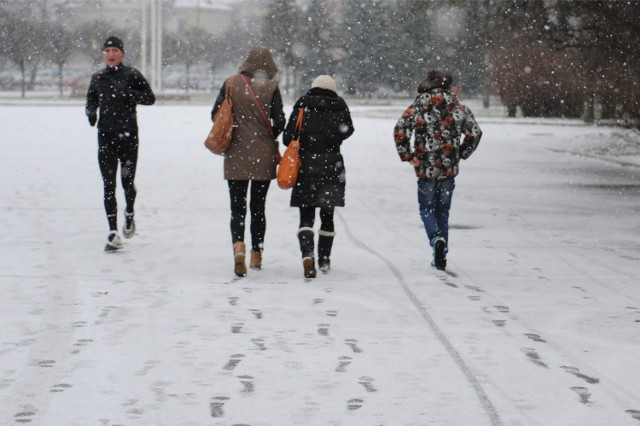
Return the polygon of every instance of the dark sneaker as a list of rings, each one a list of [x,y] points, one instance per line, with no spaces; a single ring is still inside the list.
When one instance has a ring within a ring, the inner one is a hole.
[[[446,246],[446,242],[444,238],[440,237],[436,237],[434,240],[433,249],[433,260],[432,264],[439,270],[444,270],[446,267],[446,252],[445,254]]]
[[[133,214],[131,215],[125,214],[125,225],[123,229],[123,236],[126,238],[131,238],[135,235],[136,229],[135,221],[134,218]]]
[[[108,236],[108,240],[105,246],[105,251],[114,251],[122,248],[123,246],[120,238],[117,232],[118,231],[111,231]]]

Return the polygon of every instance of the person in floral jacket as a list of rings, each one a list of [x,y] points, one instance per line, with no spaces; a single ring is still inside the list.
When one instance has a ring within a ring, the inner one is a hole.
[[[436,70],[429,70],[425,79],[418,87],[419,94],[411,105],[405,111],[394,128],[394,139],[400,159],[410,163],[414,168],[417,178],[419,210],[433,253],[432,266],[443,271],[446,267],[446,257],[448,250],[448,219],[456,177],[459,171],[459,160],[469,158],[478,146],[482,133],[471,111],[459,102],[456,95],[452,91],[452,78],[450,73]],[[414,135],[413,147],[410,142]]]

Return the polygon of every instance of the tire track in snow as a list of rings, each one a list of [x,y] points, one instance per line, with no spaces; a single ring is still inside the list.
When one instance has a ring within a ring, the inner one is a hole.
[[[412,303],[418,310],[423,318],[437,338],[444,347],[451,358],[461,371],[476,393],[482,406],[488,415],[491,421],[493,426],[502,426],[503,424],[497,411],[492,403],[484,391],[480,383],[471,370],[466,364],[461,356],[433,319],[426,308],[415,294],[411,290],[404,279],[400,271],[393,263],[373,249],[369,247],[359,240],[352,232],[340,212],[336,210],[336,214],[342,223],[348,238],[352,241],[355,246],[368,252],[381,260],[390,270]]]

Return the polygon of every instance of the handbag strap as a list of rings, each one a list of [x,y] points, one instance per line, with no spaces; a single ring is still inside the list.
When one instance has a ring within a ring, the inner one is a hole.
[[[234,76],[233,76],[228,79],[227,84],[225,97],[231,100],[231,92],[235,78]]]
[[[275,135],[272,128],[270,121],[267,117],[267,116],[260,104],[258,100],[249,83],[245,77],[244,75],[240,74],[253,98],[255,103],[259,110],[268,127],[271,134],[274,140],[276,139]]]
[[[299,140],[300,134],[302,130],[302,126],[304,110],[304,107],[300,107],[299,110],[295,125],[293,134],[293,138],[298,140],[299,143]]]

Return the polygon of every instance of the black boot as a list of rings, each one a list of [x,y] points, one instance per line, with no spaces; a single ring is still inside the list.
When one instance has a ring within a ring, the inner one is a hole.
[[[305,278],[315,278],[316,275],[314,255],[314,233],[312,228],[308,227],[303,227],[298,230],[298,237],[303,260],[304,274]]]
[[[321,230],[319,231],[318,252],[318,260],[319,268],[325,273],[330,270],[330,258],[335,232],[330,232]]]

